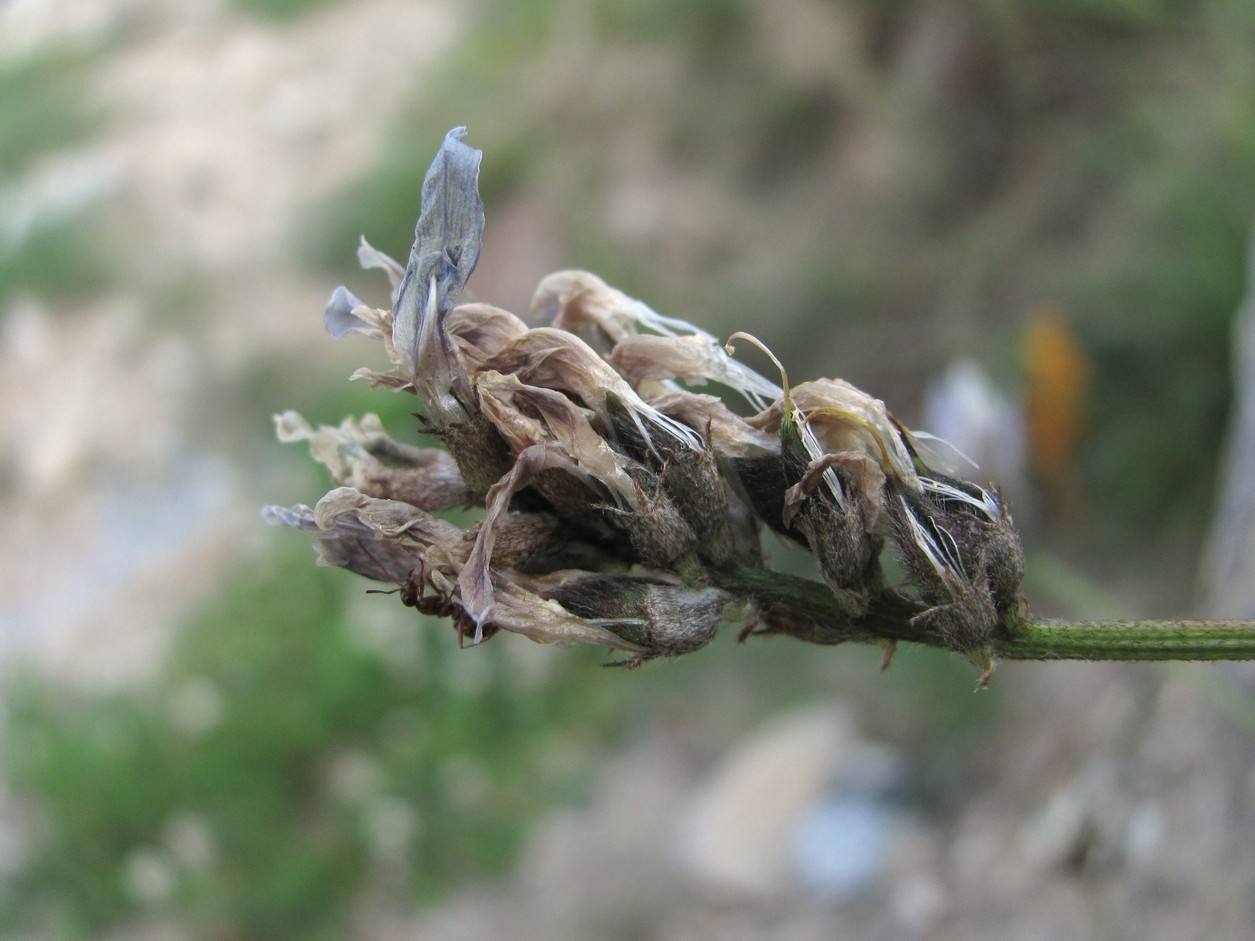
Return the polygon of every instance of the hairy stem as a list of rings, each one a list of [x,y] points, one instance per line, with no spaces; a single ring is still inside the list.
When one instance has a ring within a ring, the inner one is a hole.
[[[1255,621],[1189,620],[1083,621],[1016,617],[999,626],[991,641],[996,660],[1255,660]],[[756,602],[776,624],[767,629],[819,643],[899,641],[944,647],[942,639],[910,622],[924,609],[920,602],[889,588],[870,599],[865,614],[851,615],[826,586],[812,580],[760,569],[739,568],[708,574],[718,586],[735,595]]]
[[[1067,659],[1084,660],[1255,660],[1255,622],[1227,620],[1185,620],[1077,621],[1054,619],[1027,619],[995,639],[995,655],[1004,659],[1041,660]]]

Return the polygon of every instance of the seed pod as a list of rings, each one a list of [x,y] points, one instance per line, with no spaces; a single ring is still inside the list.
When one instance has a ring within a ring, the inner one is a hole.
[[[491,568],[495,571],[510,571],[531,575],[542,575],[562,569],[574,568],[596,570],[623,564],[597,545],[580,539],[573,529],[553,514],[544,512],[510,512],[498,521],[490,559]],[[468,556],[478,535],[479,525],[463,533],[465,552]]]
[[[729,462],[739,489],[757,517],[777,534],[795,539],[799,538],[783,523],[784,495],[790,485],[786,476],[783,461],[779,453],[766,452],[759,454],[731,458]]]
[[[638,423],[623,402],[610,392],[605,400],[619,452],[632,459],[643,470],[633,474],[644,491],[649,492],[647,515],[654,517],[640,532],[643,554],[659,557],[675,552],[669,561],[695,548],[703,558],[718,563],[727,561],[733,553],[734,543],[729,526],[727,494],[713,454],[708,447],[693,447],[693,439],[680,437],[663,425]],[[659,543],[656,549],[650,543]]]
[[[971,483],[957,479],[921,476],[922,489],[915,492],[894,484],[889,504],[896,540],[909,582],[931,607],[914,621],[940,636],[950,648],[962,651],[986,649],[1001,617],[1018,603],[1018,586],[1023,574],[1023,551],[1005,508],[997,497]]]
[[[815,556],[821,574],[837,599],[851,615],[865,614],[870,593],[879,586],[879,556],[884,540],[872,529],[868,515],[871,502],[860,490],[860,479],[856,472],[868,461],[861,452],[829,453],[813,461],[801,437],[802,428],[787,417],[780,425],[782,461],[786,478],[792,482],[785,494],[782,520],[789,530],[802,536]],[[883,486],[883,474],[876,473],[877,486]]]
[[[638,577],[574,573],[561,573],[552,577],[537,590],[542,597],[556,601],[573,614],[605,628],[645,651],[622,665],[633,666],[654,658],[688,653],[706,646],[715,635],[730,597],[716,588],[700,588],[669,584]]]
[[[427,425],[425,429],[436,435],[452,457],[469,491],[481,501],[493,484],[509,471],[512,461],[509,450],[498,431],[476,407],[459,419],[442,426]]]
[[[944,475],[932,474],[920,477],[924,491],[938,508],[951,517],[962,533],[960,547],[964,565],[986,577],[996,611],[1003,615],[1018,606],[1020,601],[1019,589],[1024,575],[1024,560],[1022,544],[1006,506],[997,490],[987,490],[971,482]]]

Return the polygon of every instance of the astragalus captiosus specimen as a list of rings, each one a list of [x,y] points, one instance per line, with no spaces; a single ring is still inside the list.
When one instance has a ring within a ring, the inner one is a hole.
[[[726,624],[740,625],[742,634],[784,634],[819,644],[859,641],[893,645],[909,640],[960,652],[989,674],[997,657],[1110,659],[1182,655],[1179,645],[1134,647],[1132,625],[1062,625],[1028,620],[1019,590],[1024,568],[1021,543],[997,488],[962,479],[928,435],[907,430],[878,399],[837,378],[790,384],[782,367],[779,385],[733,358],[731,347],[686,321],[663,316],[585,271],[558,271],[540,282],[526,318],[474,299],[465,290],[478,259],[485,217],[477,186],[481,153],[464,143],[460,127],[448,133],[425,178],[414,246],[404,267],[362,241],[358,254],[363,267],[383,269],[391,284],[390,305],[376,308],[338,287],[324,311],[327,330],[337,337],[359,332],[381,340],[391,369],[361,369],[353,377],[417,397],[421,427],[443,446],[423,449],[389,436],[374,415],[315,430],[293,411],[275,419],[281,441],[305,441],[337,485],[314,506],[266,507],[267,519],[311,534],[321,561],[395,586],[403,603],[452,620],[463,641],[478,644],[503,629],[546,643],[592,643],[624,652],[616,662],[628,665],[699,650]],[[812,552],[820,581],[772,572],[760,541],[764,527]],[[437,514],[468,505],[484,509],[477,523],[462,529]],[[744,399],[739,411],[700,389],[711,381]],[[896,554],[904,574],[901,584],[889,584],[881,560],[886,551]],[[1250,636],[1244,634],[1212,657],[1255,654]]]

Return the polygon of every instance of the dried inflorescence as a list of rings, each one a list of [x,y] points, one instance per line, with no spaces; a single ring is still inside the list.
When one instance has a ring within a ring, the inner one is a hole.
[[[627,664],[700,649],[727,619],[817,642],[913,639],[960,651],[989,668],[992,638],[1018,610],[1023,563],[1019,539],[998,493],[961,479],[940,459],[928,436],[907,431],[880,401],[838,379],[778,385],[737,360],[715,338],[685,321],[664,317],[584,271],[559,271],[540,282],[527,319],[465,296],[478,256],[485,216],[476,185],[481,153],[464,144],[462,128],[449,132],[425,179],[414,246],[405,268],[363,242],[358,255],[363,267],[383,269],[391,281],[391,307],[374,308],[338,287],[325,310],[325,327],[336,337],[359,332],[382,340],[391,370],[360,370],[353,377],[418,397],[422,430],[437,437],[442,448],[419,448],[390,438],[374,415],[315,430],[293,411],[275,419],[281,441],[305,441],[337,486],[314,507],[266,508],[267,519],[311,533],[322,562],[393,584],[404,603],[454,620],[461,637],[476,643],[503,629],[549,643],[592,642],[627,652]],[[759,539],[764,526],[812,551],[829,597],[824,605],[763,587],[767,560]],[[740,394],[753,414],[743,417],[718,398],[689,389],[714,381]],[[886,542],[895,548],[907,575],[903,586],[888,586],[880,561]],[[480,521],[463,530],[435,514],[466,505],[484,508]]]

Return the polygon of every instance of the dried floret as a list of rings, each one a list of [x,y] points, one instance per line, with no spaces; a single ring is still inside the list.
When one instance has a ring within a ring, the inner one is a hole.
[[[370,496],[399,500],[431,512],[469,505],[474,497],[462,479],[455,462],[447,452],[438,448],[419,448],[399,442],[385,432],[377,416],[368,413],[359,422],[347,417],[338,427],[321,426],[315,431],[297,412],[289,411],[275,417],[277,438],[284,442],[308,441],[311,457],[325,466],[335,485],[353,488]]]

